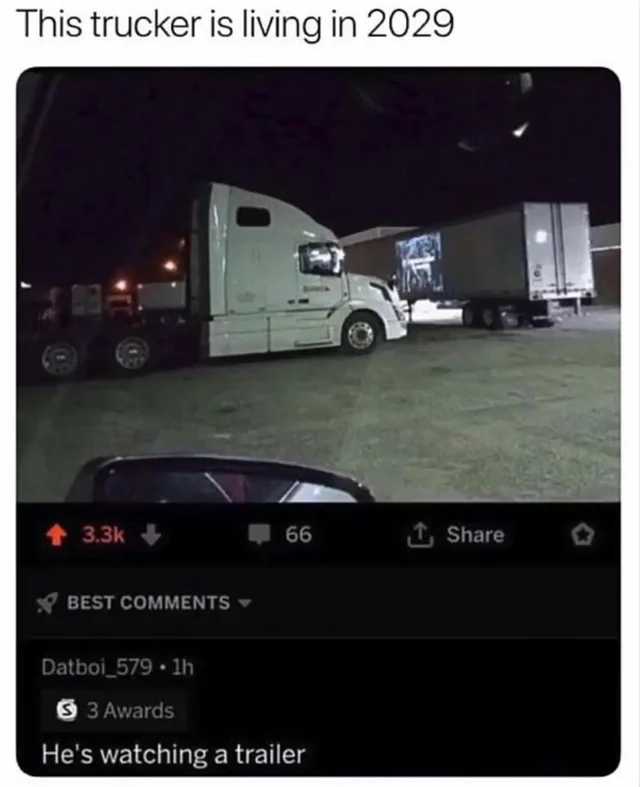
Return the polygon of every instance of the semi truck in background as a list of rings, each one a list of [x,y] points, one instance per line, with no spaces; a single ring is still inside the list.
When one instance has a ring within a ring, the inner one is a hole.
[[[371,352],[380,341],[400,339],[406,335],[406,319],[396,292],[384,281],[368,275],[347,274],[344,269],[344,253],[334,233],[297,208],[278,199],[219,183],[210,183],[200,189],[192,204],[190,242],[183,281],[141,282],[119,280],[107,288],[96,284],[59,288],[44,309],[24,309],[28,325],[19,325],[20,363],[35,365],[45,378],[67,379],[79,376],[89,365],[102,365],[119,374],[132,375],[148,370],[169,356],[191,361],[220,357],[340,346],[355,355]]]
[[[462,307],[462,321],[465,326],[498,329],[527,324],[538,326],[551,325],[558,305],[579,305],[595,296],[589,232],[590,228],[588,205],[581,203],[525,203],[461,221],[393,233],[388,231],[381,237],[370,239],[363,232],[350,240],[344,239],[347,269],[351,272],[378,276],[396,283],[399,297],[411,306],[421,300]]]

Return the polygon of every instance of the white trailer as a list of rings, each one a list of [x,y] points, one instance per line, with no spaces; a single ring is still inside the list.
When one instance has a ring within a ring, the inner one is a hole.
[[[460,221],[396,232],[379,238],[345,239],[347,247],[347,266],[349,270],[395,278],[401,298],[411,304],[423,300],[439,303],[454,303],[463,307],[462,316],[464,325],[497,329],[524,323],[542,325],[551,324],[554,308],[558,303],[579,306],[580,302],[595,297],[589,237],[589,210],[585,203],[525,203]]]

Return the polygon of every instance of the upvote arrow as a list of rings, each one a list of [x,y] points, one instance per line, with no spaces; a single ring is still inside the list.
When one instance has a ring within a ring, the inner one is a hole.
[[[58,548],[62,546],[64,540],[68,535],[67,531],[58,523],[54,523],[47,532],[46,535],[53,547]]]

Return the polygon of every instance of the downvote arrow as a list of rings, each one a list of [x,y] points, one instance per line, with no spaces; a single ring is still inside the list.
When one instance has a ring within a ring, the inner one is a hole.
[[[150,546],[154,546],[159,540],[162,536],[162,534],[156,530],[156,525],[152,523],[147,523],[145,530],[141,534],[141,538]]]

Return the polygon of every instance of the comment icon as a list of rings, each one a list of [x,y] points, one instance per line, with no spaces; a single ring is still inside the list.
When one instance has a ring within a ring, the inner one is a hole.
[[[260,546],[271,541],[271,525],[266,523],[253,523],[248,525],[248,541],[257,545]]]

